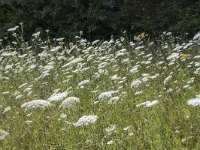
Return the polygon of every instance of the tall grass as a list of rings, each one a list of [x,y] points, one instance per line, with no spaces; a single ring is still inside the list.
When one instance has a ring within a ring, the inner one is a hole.
[[[157,41],[150,41],[148,35],[142,34],[134,37],[133,41],[129,41],[126,36],[120,38],[115,40],[111,38],[109,41],[99,41],[89,42],[77,35],[75,43],[66,43],[63,38],[55,39],[48,38],[41,40],[39,32],[34,34],[32,38],[32,44],[25,41],[19,27],[11,30],[13,38],[8,41],[7,39],[1,40],[0,61],[0,149],[95,149],[199,149],[200,145],[200,118],[200,95],[200,63],[199,42],[197,38],[186,43],[180,43],[181,39],[172,36],[171,33],[163,33],[160,38],[159,45]],[[87,119],[78,120],[83,116]],[[44,100],[41,102],[32,100]]]

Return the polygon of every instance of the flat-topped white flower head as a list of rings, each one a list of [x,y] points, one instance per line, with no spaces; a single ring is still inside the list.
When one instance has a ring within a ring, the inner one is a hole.
[[[80,99],[76,97],[68,97],[68,98],[64,100],[60,106],[60,108],[64,108],[63,109],[72,107],[73,105],[80,102]]]
[[[78,83],[78,87],[80,87],[80,88],[85,86],[86,85],[90,83],[90,80],[84,80]]]
[[[66,64],[61,67],[65,68],[63,67],[68,67],[68,66],[76,64],[84,60],[80,57],[79,57],[77,58],[76,58],[72,60]]]
[[[33,100],[29,102],[27,102],[21,105],[21,108],[31,109],[34,108],[43,108],[48,107],[52,104],[48,101],[44,100]]]
[[[198,32],[193,38],[193,40],[199,40],[200,38],[200,32]]]
[[[197,96],[197,98],[189,99],[187,102],[188,105],[196,106],[200,105],[200,96]]]
[[[96,122],[98,118],[98,116],[94,115],[90,115],[86,116],[83,116],[75,123],[72,124],[77,127],[82,126],[84,126],[92,124]]]
[[[56,101],[60,101],[64,99],[64,98],[68,96],[69,93],[66,91],[65,92],[59,93],[55,93],[50,96],[51,97],[47,99],[51,102]]]
[[[134,88],[138,87],[141,83],[142,85],[142,81],[138,79],[134,80],[131,84],[131,87]]]
[[[9,133],[5,131],[0,129],[0,141],[4,139],[5,137],[9,135]]]
[[[109,92],[104,92],[99,95],[98,98],[99,101],[103,101],[107,99],[112,97],[113,95],[114,94],[118,92],[119,91],[107,91]]]
[[[179,53],[173,52],[175,53],[173,53],[167,57],[167,60],[175,60],[179,58]]]
[[[158,100],[153,100],[155,101],[147,101],[136,105],[136,107],[141,107],[142,106],[146,107],[150,107],[155,105],[158,104]]]

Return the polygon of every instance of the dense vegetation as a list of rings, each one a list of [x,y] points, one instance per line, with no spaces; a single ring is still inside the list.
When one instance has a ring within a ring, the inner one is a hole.
[[[63,38],[56,38],[52,40],[48,38],[44,40],[40,38],[40,32],[34,33],[32,37],[33,44],[31,45],[21,37],[21,28],[12,28],[13,35],[12,40],[0,44],[0,149],[4,150],[11,149],[36,149],[40,150],[47,149],[67,149],[72,150],[81,149],[101,150],[114,149],[156,149],[160,150],[167,149],[200,149],[200,118],[200,33],[199,33],[190,41],[182,43],[180,37],[173,37],[171,32],[161,34],[160,44],[151,41],[148,35],[142,34],[134,37],[134,41],[129,41],[126,34],[118,39],[111,39],[107,41],[102,41],[98,40],[90,42],[79,36],[76,37],[76,42],[72,43],[65,43]]]
[[[71,150],[78,149],[156,149],[160,150],[167,149],[200,149],[200,123],[199,119],[200,113],[200,34],[199,17],[200,0],[65,0],[61,1],[55,0],[0,0],[0,149],[27,149],[67,149]]]
[[[184,33],[188,32],[192,35],[196,33],[200,28],[199,23],[200,25],[200,1],[198,0],[61,0],[63,1],[53,0],[49,1],[45,0],[0,0],[0,38],[7,36],[6,32],[7,29],[16,25],[20,22],[24,23],[27,35],[28,38],[33,32],[49,29],[51,34],[55,37],[61,37],[63,36],[69,38],[74,37],[81,30],[84,32],[88,39],[108,38],[112,35],[119,35],[125,30],[130,33],[138,32],[136,33],[145,32],[155,34],[165,30],[171,31],[174,33]]]

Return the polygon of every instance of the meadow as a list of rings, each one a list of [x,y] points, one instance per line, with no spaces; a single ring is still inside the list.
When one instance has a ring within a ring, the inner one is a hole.
[[[111,38],[106,41],[97,40],[90,42],[82,37],[82,33],[75,37],[76,41],[71,43],[65,42],[65,38],[52,38],[48,36],[49,31],[47,31],[47,37],[42,39],[39,32],[33,34],[31,41],[27,42],[23,37],[23,25],[22,24],[8,30],[13,37],[8,39],[6,38],[0,40],[0,149],[5,150],[9,149],[14,150],[32,150],[55,149],[59,150],[66,149],[72,150],[77,149],[126,149],[130,150],[147,149],[156,149],[160,150],[169,149],[200,149],[200,105],[200,71],[200,33],[196,34],[193,39],[187,41],[177,37],[173,37],[172,32],[163,32],[157,40],[152,41],[148,34],[142,33],[133,37],[132,41],[128,38],[125,31],[123,36],[117,39]]]

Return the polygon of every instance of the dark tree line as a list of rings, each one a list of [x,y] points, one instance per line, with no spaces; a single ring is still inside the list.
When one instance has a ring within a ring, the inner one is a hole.
[[[0,38],[7,36],[6,30],[19,24],[19,22],[23,22],[28,36],[37,31],[41,31],[50,30],[50,34],[55,37],[63,37],[71,38],[78,34],[81,29],[89,39],[101,38],[107,38],[111,35],[120,35],[125,29],[129,33],[142,32],[144,31],[149,33],[156,34],[165,30],[168,30],[177,33],[183,33],[187,32],[193,34],[200,30],[200,0],[59,0],[0,0]]]

